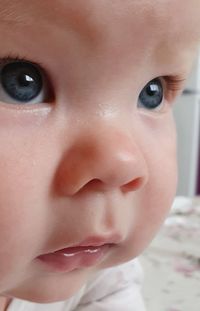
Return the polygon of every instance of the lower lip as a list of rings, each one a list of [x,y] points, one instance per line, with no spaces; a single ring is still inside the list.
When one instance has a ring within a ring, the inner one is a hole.
[[[53,272],[53,271],[58,272],[69,272],[80,268],[91,267],[100,263],[108,252],[111,246],[111,244],[106,244],[101,246],[95,247],[74,247],[68,248],[52,253],[42,255],[37,258],[38,259],[42,262]]]

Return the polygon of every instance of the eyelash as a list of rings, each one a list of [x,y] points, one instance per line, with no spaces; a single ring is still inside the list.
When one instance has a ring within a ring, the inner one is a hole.
[[[12,61],[12,62],[15,61],[25,62],[32,63],[34,65],[38,67],[45,72],[46,71],[42,63],[37,62],[36,64],[34,61],[32,61],[25,56],[23,57],[16,54],[8,54],[10,55],[0,58],[0,66],[2,66]]]
[[[164,76],[164,79],[166,82],[168,90],[174,93],[176,93],[182,90],[183,88],[184,82],[185,84],[186,79],[181,77],[182,76],[175,75],[177,76]]]

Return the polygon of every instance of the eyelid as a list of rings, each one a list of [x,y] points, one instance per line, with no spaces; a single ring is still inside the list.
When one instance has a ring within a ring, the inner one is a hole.
[[[169,75],[167,76],[162,76],[164,77],[160,78],[164,80],[164,88],[165,98],[169,103],[173,103],[175,100],[181,93],[184,89],[184,86],[187,78],[180,75]]]
[[[184,85],[186,81],[186,78],[184,78],[180,76],[176,75],[178,76],[164,76],[164,79],[167,85],[168,90],[176,93],[182,90]]]
[[[30,63],[33,64],[33,65],[38,67],[45,72],[46,72],[46,71],[42,63],[37,62],[37,63],[31,60],[25,56],[23,57],[24,56],[20,56],[17,54],[11,54],[11,53],[5,56],[1,57],[0,58],[0,66],[6,65],[8,63],[17,61]]]

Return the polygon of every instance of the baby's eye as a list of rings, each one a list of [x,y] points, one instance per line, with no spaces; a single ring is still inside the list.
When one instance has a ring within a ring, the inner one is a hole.
[[[144,87],[139,96],[138,107],[144,108],[149,110],[153,110],[157,108],[162,104],[164,95],[164,91],[163,86],[159,78],[157,78],[152,80]]]
[[[14,104],[27,104],[40,103],[45,101],[46,93],[47,89],[45,89],[45,83],[43,74],[39,68],[39,67],[27,61],[10,61],[10,62],[0,66],[0,101],[2,102]]]

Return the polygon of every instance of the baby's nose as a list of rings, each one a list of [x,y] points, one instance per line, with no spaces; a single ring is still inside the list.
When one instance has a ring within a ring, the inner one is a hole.
[[[143,186],[147,179],[147,166],[140,147],[134,142],[134,138],[127,134],[117,131],[113,129],[106,132],[99,129],[89,133],[83,133],[76,139],[71,147],[65,154],[59,169],[59,188],[64,195],[72,196],[85,188],[94,187],[101,191],[105,191],[114,188],[120,188],[124,191],[133,191]]]

